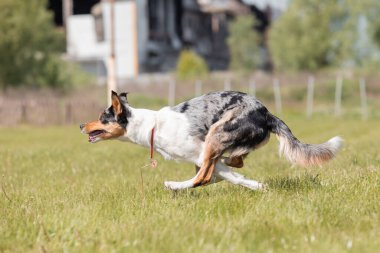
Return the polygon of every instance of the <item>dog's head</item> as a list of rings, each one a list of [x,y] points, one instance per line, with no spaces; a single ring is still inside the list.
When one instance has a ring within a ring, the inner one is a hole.
[[[90,143],[94,143],[103,140],[115,139],[122,136],[126,135],[126,129],[128,124],[128,120],[131,116],[131,111],[128,105],[127,98],[127,93],[120,93],[119,96],[116,92],[112,91],[111,94],[112,101],[112,105],[104,110],[101,114],[98,120],[80,125],[81,132],[89,135],[88,139]]]

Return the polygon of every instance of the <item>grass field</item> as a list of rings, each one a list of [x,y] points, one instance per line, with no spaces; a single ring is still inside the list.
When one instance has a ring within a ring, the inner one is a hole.
[[[156,169],[140,168],[148,162],[149,151],[131,144],[117,142],[87,143],[87,137],[80,134],[78,126],[37,128],[33,127],[0,128],[0,252],[362,252],[380,252],[380,122],[375,120],[365,122],[355,119],[335,119],[324,117],[308,120],[297,118],[283,117],[296,135],[305,142],[317,143],[339,134],[345,139],[345,146],[335,161],[322,168],[308,168],[291,167],[288,162],[278,156],[278,141],[272,137],[269,144],[247,157],[245,168],[238,170],[248,177],[267,183],[269,189],[265,192],[256,192],[223,182],[205,187],[174,193],[164,189],[163,180],[186,180],[194,175],[193,165],[162,160],[157,154],[159,165]]]

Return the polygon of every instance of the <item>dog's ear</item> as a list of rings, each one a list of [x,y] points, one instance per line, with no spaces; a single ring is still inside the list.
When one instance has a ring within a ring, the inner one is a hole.
[[[127,98],[128,92],[124,92],[119,94],[119,99],[120,99],[122,103],[127,104],[128,104],[128,102]]]
[[[122,107],[121,102],[119,97],[115,91],[112,91],[111,94],[112,103],[113,109],[115,114],[118,115],[122,113]]]

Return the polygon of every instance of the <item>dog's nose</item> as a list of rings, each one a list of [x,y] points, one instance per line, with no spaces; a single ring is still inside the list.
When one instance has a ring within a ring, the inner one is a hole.
[[[80,128],[82,131],[85,125],[83,124],[82,125],[81,123]]]

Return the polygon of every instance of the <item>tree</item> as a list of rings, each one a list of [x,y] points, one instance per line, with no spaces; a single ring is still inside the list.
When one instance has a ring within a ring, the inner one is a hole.
[[[335,5],[330,3],[333,1],[303,0],[295,0],[291,2],[288,10],[275,22],[269,33],[269,46],[273,62],[276,68],[281,69],[301,70],[302,69],[314,70],[328,64],[327,58],[333,33],[330,29],[330,25],[333,15]]]
[[[275,67],[279,69],[296,70],[314,70],[328,66],[338,66],[351,65],[358,66],[366,63],[372,60],[373,29],[372,25],[380,13],[379,4],[377,0],[363,0],[359,1],[351,0],[333,0],[329,1],[309,0],[293,0],[288,9],[273,25],[269,34],[269,47]],[[365,36],[369,36],[367,41]]]
[[[347,66],[364,67],[370,65],[379,63],[379,51],[376,47],[376,43],[374,34],[380,13],[380,2],[377,0],[363,0],[359,1],[353,0],[345,0],[336,2],[337,9],[339,14],[338,18],[333,19],[332,25],[335,25],[335,31],[334,36],[332,39],[332,52],[335,57],[331,57],[331,65],[339,66]]]
[[[51,13],[46,10],[46,0],[0,0],[0,85],[4,88],[10,86],[27,85],[36,87],[47,86],[61,86],[69,81],[68,76],[63,73],[67,67],[63,61],[59,58],[59,53],[63,51],[65,42],[63,33],[54,28]]]
[[[259,45],[260,41],[259,37],[257,33],[254,29],[255,21],[254,17],[246,15],[247,16],[238,16],[234,21],[229,24],[229,32],[230,34],[227,40],[230,52],[231,57],[230,64],[230,68],[234,70],[248,71],[252,71],[259,65],[260,61],[260,52]]]
[[[379,50],[380,48],[380,22],[379,18],[380,14],[380,1],[372,0],[365,0],[365,4],[363,7],[363,9],[367,10],[367,14],[366,16],[368,19],[368,23],[370,26],[368,30],[375,45],[376,45]]]
[[[380,47],[380,20],[376,22],[373,33],[374,40],[378,47]]]

